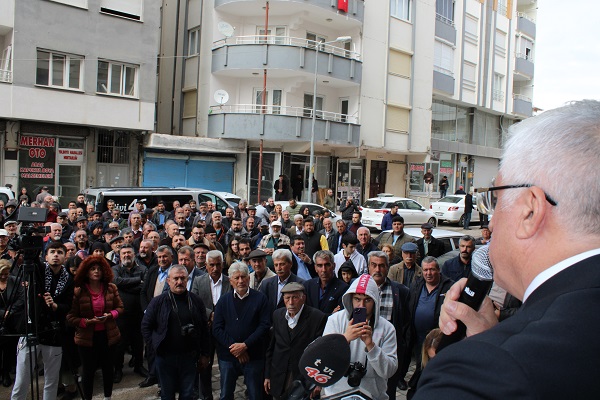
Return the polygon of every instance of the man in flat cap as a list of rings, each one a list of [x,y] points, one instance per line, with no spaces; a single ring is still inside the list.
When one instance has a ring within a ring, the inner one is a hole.
[[[431,256],[436,258],[447,252],[442,241],[439,240],[432,236],[433,229],[434,229],[433,225],[427,223],[421,224],[421,232],[423,236],[422,238],[418,239],[416,243],[418,247],[419,252],[417,256],[417,261],[419,264],[421,260],[427,256]]]
[[[266,358],[264,387],[266,392],[276,400],[280,398],[290,387],[294,380],[298,380],[301,376],[298,365],[305,348],[315,339],[322,335],[328,317],[319,310],[305,304],[306,300],[305,288],[301,283],[292,282],[285,285],[281,291],[285,307],[276,310],[273,315],[273,325],[271,341],[267,350]]]
[[[422,272],[421,267],[417,264],[416,260],[418,249],[417,244],[410,242],[402,244],[401,251],[403,261],[390,267],[389,273],[388,277],[392,280],[404,285],[410,289],[422,276]]]
[[[267,253],[259,249],[256,249],[251,252],[245,260],[247,264],[248,264],[252,267],[253,271],[250,275],[250,288],[257,290],[259,290],[260,286],[264,279],[270,278],[276,275],[273,271],[267,268]]]

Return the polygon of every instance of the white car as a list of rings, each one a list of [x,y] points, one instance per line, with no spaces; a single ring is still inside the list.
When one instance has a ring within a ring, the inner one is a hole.
[[[324,211],[326,208],[318,204],[305,202],[297,202],[300,206],[301,209],[305,204],[308,208],[312,217],[313,211],[318,210]],[[342,218],[332,211],[329,210],[331,215],[330,219],[334,225],[335,230],[335,223]],[[268,214],[262,205],[257,205],[257,215],[268,215]],[[289,206],[289,201],[275,201],[275,204],[280,204],[285,212],[286,207]]]
[[[223,198],[233,207],[234,207],[238,206],[240,201],[241,201],[241,197],[229,192],[214,192],[218,195]]]
[[[465,195],[459,195],[448,195],[436,202],[430,203],[430,210],[435,213],[437,219],[441,222],[443,221],[451,223],[457,223],[462,227],[464,223]],[[479,222],[479,214],[475,204],[473,204],[473,210],[471,214],[471,222]]]
[[[389,212],[393,204],[399,204],[398,214],[403,217],[406,225],[420,225],[424,223],[429,223],[435,227],[437,224],[437,219],[434,213],[427,209],[417,202],[409,198],[385,196],[367,199],[361,207],[359,207],[362,213],[362,224],[370,228],[380,230],[383,216]]]

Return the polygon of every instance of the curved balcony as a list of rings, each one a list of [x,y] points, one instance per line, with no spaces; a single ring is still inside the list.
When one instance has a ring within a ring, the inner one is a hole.
[[[262,139],[276,141],[310,141],[312,126],[312,109],[299,107],[269,106],[240,104],[236,105],[211,106],[208,124],[208,137],[215,138],[241,139],[250,140]],[[357,116],[317,110],[315,125],[315,143],[345,146],[359,146],[360,128]]]
[[[364,22],[364,0],[348,0],[348,13],[337,10],[337,0],[269,0],[270,15],[274,16],[289,15],[301,13],[306,13],[310,20],[314,21],[331,22],[335,22],[337,26],[350,27],[360,25]],[[260,16],[264,16],[265,12],[263,8],[265,4],[264,0],[214,0],[215,9],[222,12],[243,17]]]
[[[213,48],[212,74],[235,77],[248,77],[247,71],[261,71],[265,68],[269,69],[269,73],[281,78],[296,78],[303,75],[308,79],[314,76],[316,46],[319,46],[318,58],[318,75],[327,76],[331,83],[331,87],[347,87],[361,84],[362,64],[360,60],[360,54],[339,47],[328,45],[322,45],[317,42],[306,39],[289,37],[252,35],[254,36],[241,36],[215,42]]]

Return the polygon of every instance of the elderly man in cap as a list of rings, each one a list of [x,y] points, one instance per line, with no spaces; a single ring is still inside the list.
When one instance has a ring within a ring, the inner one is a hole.
[[[9,220],[4,222],[4,227],[8,233],[9,240],[17,236],[18,236],[18,222],[15,220]]]
[[[251,252],[245,260],[249,264],[253,271],[250,275],[250,288],[257,290],[259,289],[264,279],[268,279],[277,275],[267,267],[267,253],[259,249],[256,249]]]
[[[488,244],[491,240],[491,232],[488,225],[486,224],[481,227],[481,235],[482,236],[477,239],[475,244],[478,245],[483,245]]]
[[[57,214],[57,223],[61,224],[62,228],[62,237],[66,243],[67,240],[68,241],[73,231],[73,227],[69,224],[68,213],[64,211],[61,212]]]
[[[111,249],[105,256],[111,265],[112,266],[116,265],[120,263],[120,250],[125,242],[123,236],[115,236],[110,240],[109,245]]]
[[[269,222],[265,220],[261,220],[260,224],[259,231],[256,235],[252,236],[251,241],[251,247],[252,249],[256,249],[260,243],[263,238],[268,235],[269,235]]]
[[[10,260],[11,258],[10,254],[8,252],[8,245],[9,239],[8,232],[4,229],[0,229],[0,259],[5,259]]]
[[[302,379],[298,365],[305,348],[315,339],[322,335],[328,317],[319,310],[305,304],[306,300],[305,288],[301,283],[293,282],[285,285],[281,291],[285,307],[277,310],[273,313],[272,330],[271,340],[266,353],[265,373],[264,386],[266,393],[271,395],[275,400],[287,398],[282,396],[291,386],[294,380]]]
[[[388,232],[382,233],[379,238],[379,249],[382,249],[383,245],[387,244],[391,244],[393,246],[395,254],[400,254],[401,248],[404,243],[415,242],[415,240],[412,236],[405,233],[403,229],[404,227],[404,218],[399,215],[392,218],[392,231]]]
[[[417,263],[419,261],[427,256],[431,256],[436,258],[447,252],[442,241],[439,240],[432,236],[432,232],[434,228],[431,224],[427,223],[421,224],[421,232],[423,236],[422,238],[418,239],[416,243],[419,251],[418,256]]]
[[[404,285],[410,289],[423,275],[421,267],[418,265],[416,260],[418,249],[417,244],[410,242],[408,243],[404,243],[401,248],[401,252],[403,261],[390,267],[388,277],[392,280]]]
[[[267,254],[267,265],[269,269],[273,269],[273,261],[271,256],[276,249],[282,246],[291,246],[290,237],[282,233],[282,223],[276,219],[275,221],[271,222],[271,234],[264,236],[258,246],[257,249],[261,250]]]

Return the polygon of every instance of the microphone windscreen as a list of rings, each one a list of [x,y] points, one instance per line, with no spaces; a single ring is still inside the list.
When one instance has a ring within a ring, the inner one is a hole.
[[[484,281],[488,281],[493,280],[493,268],[490,261],[489,256],[489,245],[485,245],[475,250],[472,256],[471,265],[471,270],[473,274],[480,280]]]
[[[330,334],[318,338],[307,346],[299,362],[299,368],[300,372],[307,382],[312,383],[321,387],[327,387],[342,379],[349,367],[350,363],[350,347],[345,337],[341,334]]]

